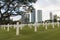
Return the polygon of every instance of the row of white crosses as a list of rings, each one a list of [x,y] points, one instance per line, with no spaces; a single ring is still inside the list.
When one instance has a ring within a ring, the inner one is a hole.
[[[47,31],[49,23],[45,22],[47,23],[42,23],[44,24],[41,23],[37,24],[39,23],[32,24],[28,24],[28,25],[31,29],[33,24],[34,27],[34,31],[37,32],[37,30],[38,26],[42,24],[43,26],[43,28],[44,26]],[[23,30],[21,29],[26,25],[22,24],[19,24],[19,22],[17,22],[17,25],[13,25],[16,30],[16,35],[19,35],[20,34],[19,29]],[[7,30],[8,31],[10,30],[8,29],[12,26],[8,24],[7,26],[3,25],[0,27],[4,27],[4,29],[6,29],[5,27],[7,27]],[[51,22],[51,24],[54,29],[54,23],[55,25],[54,21],[52,24]],[[58,28],[59,26],[59,22],[57,22]]]
[[[7,26],[7,31],[9,31],[9,24],[7,25],[1,25],[1,28],[5,30]]]

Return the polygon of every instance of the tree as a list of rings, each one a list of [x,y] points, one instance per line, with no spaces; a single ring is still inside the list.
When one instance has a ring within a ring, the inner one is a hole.
[[[33,8],[32,3],[34,3],[38,0],[0,0],[0,12],[1,18],[0,16],[0,21],[4,21],[2,19],[6,20],[4,19],[8,18],[9,19],[11,15],[21,15],[27,12],[32,12],[33,9],[34,11],[34,6]],[[8,21],[9,21],[9,20],[8,19]]]

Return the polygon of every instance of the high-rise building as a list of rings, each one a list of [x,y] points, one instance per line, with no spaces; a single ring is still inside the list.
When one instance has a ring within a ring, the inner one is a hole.
[[[22,17],[23,20],[21,21],[24,23],[35,23],[35,10],[33,10],[32,13],[27,13],[23,16]]]
[[[33,10],[31,14],[31,12],[25,14],[26,19],[27,18],[25,22],[31,23],[35,23],[35,10]],[[23,18],[23,20],[24,20],[24,19]]]
[[[42,22],[42,10],[36,10],[38,11],[33,10],[32,13],[24,14],[26,15],[22,16],[23,21],[22,19],[23,23],[32,23],[39,22],[37,23]]]
[[[37,10],[37,20],[38,24],[40,22],[42,22],[42,10]]]
[[[30,15],[30,21],[31,23],[35,23],[35,10],[33,10],[33,11]]]
[[[28,23],[29,23],[29,19],[30,15],[29,13],[27,14],[26,15],[25,20],[26,18],[25,22]]]
[[[52,20],[52,16],[53,16],[51,11],[50,14],[50,20]]]

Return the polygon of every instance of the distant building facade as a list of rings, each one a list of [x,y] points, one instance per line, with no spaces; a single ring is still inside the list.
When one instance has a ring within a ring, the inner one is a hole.
[[[40,22],[42,22],[42,10],[37,10],[37,20],[38,24]]]
[[[29,23],[29,16],[31,15],[27,14],[22,14],[24,15],[20,15],[22,16],[21,21],[21,23],[26,24],[24,23]]]
[[[22,15],[22,23],[33,23],[37,22],[38,23],[42,22],[42,10],[36,10],[38,11],[33,10],[32,13],[29,13]]]
[[[30,20],[31,23],[35,23],[35,11],[34,9],[30,16],[31,17]]]
[[[50,12],[50,20],[54,20],[51,18],[53,17],[52,12]]]

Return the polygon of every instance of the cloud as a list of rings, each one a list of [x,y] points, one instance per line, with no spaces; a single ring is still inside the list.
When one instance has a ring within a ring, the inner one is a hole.
[[[38,0],[36,4],[39,4],[40,7],[45,7],[49,5],[49,2],[48,2],[44,0]]]
[[[46,11],[56,11],[60,10],[60,7],[58,6],[52,5],[50,5],[48,6],[44,8],[42,8]]]
[[[60,0],[45,0],[49,3],[55,5],[60,5]]]
[[[51,8],[50,7],[52,8],[52,7],[55,8],[55,7],[58,7],[59,8],[60,7],[60,0],[38,0],[35,4],[34,6],[36,9],[43,9],[47,7]],[[51,6],[52,4],[53,6]],[[54,5],[55,7],[53,7]],[[49,6],[50,6],[50,7]]]
[[[11,16],[10,19],[12,20],[13,18],[13,21],[16,21],[21,19],[21,15],[17,15],[19,16]]]
[[[51,4],[56,4],[57,2],[57,0],[49,0],[47,1]]]

